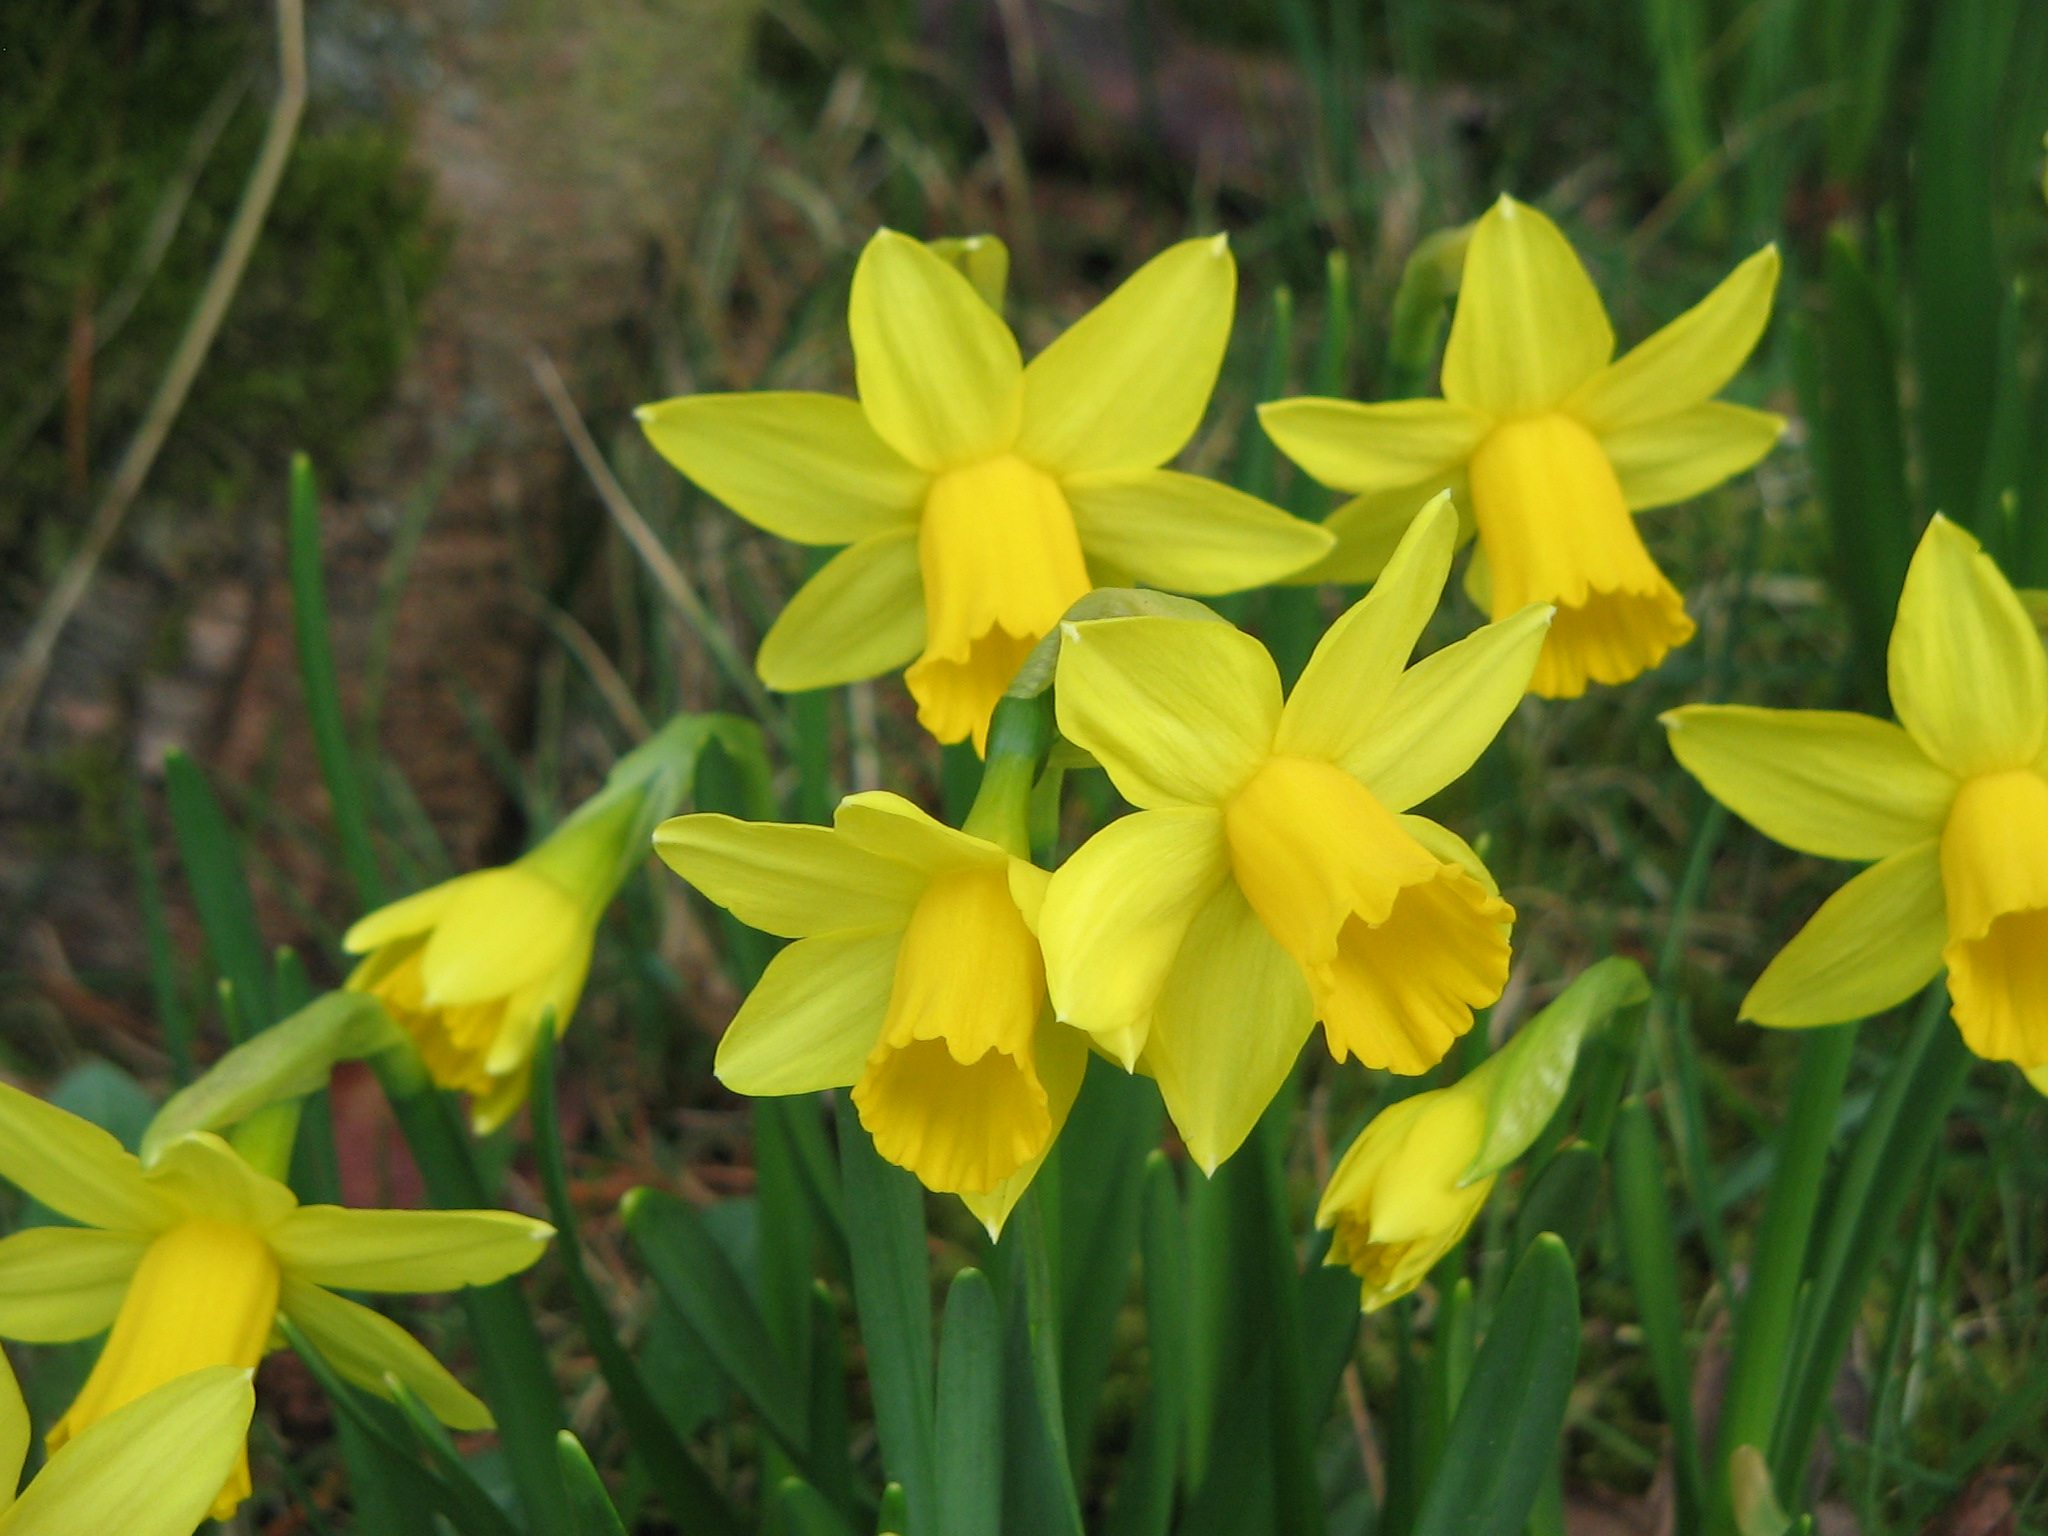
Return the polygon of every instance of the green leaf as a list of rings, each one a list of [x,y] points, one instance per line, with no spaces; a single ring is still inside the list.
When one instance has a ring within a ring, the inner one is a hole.
[[[854,1530],[826,1498],[799,1477],[792,1476],[783,1480],[777,1491],[776,1507],[788,1536],[854,1536]]]
[[[177,844],[214,968],[233,988],[234,1008],[229,1018],[233,1038],[262,1029],[273,1021],[269,954],[263,942],[236,838],[201,769],[186,753],[174,750],[165,757],[166,791]]]
[[[1585,969],[1565,990],[1460,1084],[1484,1091],[1488,1105],[1485,1141],[1462,1182],[1468,1185],[1497,1172],[1520,1157],[1544,1129],[1569,1089],[1581,1042],[1588,1031],[1602,1025],[1615,1011],[1647,1000],[1651,992],[1643,972],[1633,960],[1612,956]]]
[[[1419,242],[1406,261],[1394,301],[1387,356],[1386,398],[1406,398],[1424,393],[1447,321],[1446,306],[1459,290],[1465,253],[1471,239],[1471,224],[1434,231]]]
[[[1109,1528],[1114,1536],[1167,1536],[1174,1509],[1189,1400],[1191,1353],[1186,1219],[1173,1166],[1156,1148],[1146,1156],[1143,1173],[1141,1253],[1148,1366],[1147,1390],[1134,1441],[1112,1508]]]
[[[1043,1536],[1082,1536],[1082,1522],[1064,1430],[1060,1376],[1060,1319],[1052,1272],[1051,1238],[1045,1213],[1052,1196],[1043,1170],[1011,1215],[996,1254],[1005,1271],[1006,1297],[1004,1341],[1003,1528]]]
[[[293,621],[306,708],[322,778],[327,789],[343,862],[363,908],[381,906],[386,895],[376,859],[362,777],[344,723],[330,633],[325,590],[318,487],[309,456],[299,452],[292,457],[287,532],[287,560],[293,608]]]
[[[913,1175],[883,1160],[859,1121],[849,1095],[838,1095],[838,1139],[856,1310],[864,1343],[884,1471],[903,1488],[907,1518],[901,1536],[943,1536],[936,1525],[930,1267],[921,1187]]]
[[[981,1271],[969,1267],[957,1273],[949,1290],[939,1348],[935,1418],[936,1502],[939,1529],[947,1536],[1001,1536],[1003,1503],[1002,1452],[1003,1387],[1001,1326],[992,1289]]]
[[[1423,1502],[1411,1536],[1518,1536],[1547,1474],[1556,1464],[1578,1354],[1579,1310],[1574,1264],[1564,1244],[1553,1234],[1543,1234],[1527,1251],[1506,1287],[1451,1424],[1442,1459]]]
[[[665,1192],[642,1187],[629,1192],[620,1205],[626,1229],[661,1292],[694,1329],[720,1367],[750,1402],[771,1434],[793,1458],[803,1461],[808,1445],[806,1396],[766,1327],[742,1277],[693,1207]]]
[[[311,1094],[326,1086],[336,1061],[365,1058],[403,1042],[403,1037],[378,1001],[366,994],[338,991],[325,994],[280,1023],[230,1050],[199,1078],[173,1096],[158,1110],[142,1140],[140,1155],[148,1164],[174,1141],[197,1130],[219,1131],[234,1125],[265,1106]]]
[[[581,1443],[574,1434],[565,1429],[557,1435],[558,1456],[565,1484],[568,1489],[574,1536],[627,1536],[626,1529],[597,1471]]]
[[[1602,1187],[1603,1159],[1597,1150],[1582,1142],[1561,1149],[1541,1170],[1527,1188],[1516,1216],[1514,1251],[1523,1251],[1542,1231],[1556,1232],[1576,1256],[1591,1230]]]

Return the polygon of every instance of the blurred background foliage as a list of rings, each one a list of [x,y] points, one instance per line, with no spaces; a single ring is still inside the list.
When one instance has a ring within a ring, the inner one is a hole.
[[[547,828],[634,738],[674,709],[746,708],[591,474],[604,469],[746,655],[807,565],[704,499],[653,457],[627,409],[686,389],[851,387],[844,301],[856,251],[877,222],[927,236],[995,231],[1014,253],[1009,312],[1029,352],[1172,238],[1226,228],[1245,277],[1234,348],[1208,422],[1183,462],[1320,517],[1334,499],[1286,470],[1249,418],[1256,401],[1311,390],[1371,399],[1430,390],[1446,297],[1415,266],[1406,327],[1392,323],[1416,247],[1509,190],[1558,217],[1591,266],[1626,347],[1695,301],[1737,258],[1774,239],[1788,257],[1777,322],[1731,395],[1790,415],[1788,440],[1756,473],[1643,525],[1703,630],[1656,675],[1570,704],[1528,704],[1483,763],[1431,810],[1483,845],[1522,917],[1499,1033],[1602,953],[1640,956],[1672,1008],[1664,1107],[1688,1202],[1678,1238],[1689,1341],[1710,1368],[1725,1331],[1727,1257],[1744,1258],[1794,1057],[1788,1042],[1733,1022],[1741,991],[1840,874],[1724,822],[1668,759],[1654,716],[1687,700],[1883,708],[1883,647],[1908,552],[1937,508],[1973,526],[2021,586],[2048,587],[2048,7],[2025,0],[612,0],[580,15],[540,0],[313,0],[314,106],[226,329],[0,783],[0,1045],[14,1071],[107,1099],[102,1059],[160,1085],[172,1018],[193,1019],[203,1056],[221,1038],[194,877],[162,798],[165,753],[191,751],[238,824],[262,943],[294,945],[323,984],[353,907],[283,644],[285,454],[304,447],[326,473],[330,597],[378,859],[394,890],[515,851]],[[18,0],[0,21],[0,639],[22,630],[150,391],[229,217],[269,99],[267,17],[230,0]],[[2048,1530],[2042,1402],[2048,1115],[2016,1073],[1980,1068],[1907,1214],[1837,1389],[1819,1487],[1825,1531]],[[764,1465],[752,1425],[720,1419],[719,1377],[621,1256],[617,1195],[654,1182],[698,1200],[743,1269],[756,1264],[753,1122],[708,1076],[710,1049],[758,955],[665,875],[649,872],[618,903],[563,1071],[562,1105],[591,1262],[618,1314],[636,1320],[669,1416],[738,1487]],[[1588,1244],[1582,1369],[1570,1412],[1567,1521],[1574,1532],[1655,1531],[1672,1510],[1664,1420],[1611,1221]],[[884,783],[957,810],[973,768],[924,741],[897,681],[784,702],[818,752],[784,772],[785,809],[818,817],[840,791]],[[1433,1326],[1428,1309],[1370,1330],[1319,1444],[1334,1510],[1366,1508],[1381,1434],[1413,1407],[1401,1361]],[[1389,1082],[1319,1064],[1306,1073],[1284,1164],[1298,1206]],[[1147,1353],[1135,1303],[1106,1337],[1086,1501],[1101,1510],[1137,1424]],[[272,1450],[316,1506],[334,1486],[330,1425],[288,1361],[274,1361]],[[352,1199],[416,1187],[369,1090],[337,1081],[335,1121]],[[617,1467],[556,1269],[541,1270],[552,1347],[599,1461]],[[674,119],[638,123],[600,68],[619,35],[677,91]],[[534,346],[560,364],[600,462],[572,454],[525,367]],[[1904,1034],[1897,1021],[1865,1032],[1842,1115],[1853,1126]],[[1505,1189],[1462,1263],[1497,1289],[1521,1192]],[[1234,612],[1283,650],[1305,631],[1299,602],[1258,597]],[[943,1273],[978,1256],[972,1223],[935,1201]],[[1114,803],[1099,775],[1079,775],[1068,844]],[[590,126],[579,170],[525,152]],[[618,149],[696,136],[683,170]],[[731,44],[731,66],[701,71],[691,28]],[[1431,644],[1474,620],[1453,595]],[[603,182],[601,217],[565,199]]]

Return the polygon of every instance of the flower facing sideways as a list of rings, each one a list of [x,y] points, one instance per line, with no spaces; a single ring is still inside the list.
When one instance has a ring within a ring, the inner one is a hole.
[[[1237,1147],[1282,1081],[1317,1018],[1334,1055],[1413,1075],[1432,1066],[1506,982],[1511,915],[1476,856],[1450,831],[1405,811],[1464,772],[1523,695],[1550,613],[1538,605],[1405,667],[1443,588],[1455,540],[1456,515],[1442,497],[1416,519],[1375,588],[1327,633],[1285,704],[1272,660],[1256,641],[1225,624],[1166,618],[1116,618],[1069,625],[1057,668],[1060,731],[1097,758],[1137,812],[1100,831],[1053,876],[1040,928],[1055,1011],[1127,1065],[1151,1072],[1193,1156],[1211,1170]]]
[[[189,1536],[207,1515],[242,1449],[255,1402],[248,1369],[217,1365],[181,1376],[141,1396],[58,1448],[18,1498],[15,1492],[30,1443],[31,1421],[10,1365],[0,1355],[0,1536]]]
[[[1701,303],[1616,361],[1612,326],[1585,269],[1555,224],[1534,209],[1503,196],[1473,229],[1442,369],[1443,398],[1368,404],[1306,397],[1261,406],[1261,423],[1284,452],[1320,482],[1355,495],[1328,520],[1339,548],[1299,579],[1356,581],[1374,575],[1417,506],[1448,485],[1474,516],[1479,545],[1466,581],[1476,602],[1498,620],[1533,602],[1553,603],[1558,611],[1530,686],[1541,695],[1573,698],[1591,682],[1621,683],[1654,666],[1695,632],[1680,595],[1650,557],[1629,514],[1695,497],[1762,459],[1781,435],[1782,418],[1710,398],[1727,383],[1753,348],[1769,317],[1780,262],[1774,246],[1749,257]]]
[[[1898,724],[1851,713],[1690,705],[1663,716],[1676,757],[1724,804],[1779,843],[1822,857],[1874,862],[1833,895],[1765,970],[1744,1001],[1742,1017],[1771,1026],[1823,1025],[1864,1017],[1904,1001],[1947,967],[1954,1018],[1974,1053],[2032,1070],[2048,1067],[2048,654],[2013,589],[1970,534],[1938,515],[1927,529],[1909,567],[1889,647],[1889,687]]]
[[[83,1225],[32,1227],[0,1240],[0,1338],[61,1343],[112,1329],[89,1378],[48,1439],[53,1454],[166,1383],[210,1366],[254,1367],[271,1346],[276,1318],[288,1317],[345,1378],[378,1395],[388,1395],[387,1373],[402,1381],[445,1423],[460,1430],[490,1427],[489,1412],[401,1327],[328,1288],[415,1294],[490,1283],[527,1268],[538,1258],[552,1228],[513,1213],[384,1211],[300,1205],[289,1188],[255,1170],[218,1136],[203,1132],[181,1137],[146,1167],[104,1130],[41,1100],[0,1083],[0,1174],[51,1209]],[[209,1493],[214,1516],[224,1519],[251,1491],[246,1456],[238,1454]]]
[[[923,726],[942,741],[984,740],[994,706],[1023,657],[1091,585],[1143,583],[1209,595],[1265,584],[1317,560],[1332,544],[1328,532],[1216,482],[1159,468],[1181,450],[1198,427],[1224,355],[1235,299],[1235,269],[1223,237],[1182,241],[1150,262],[1024,367],[1014,335],[966,275],[922,243],[884,229],[867,244],[853,279],[849,316],[859,401],[813,393],[701,394],[643,407],[640,420],[656,448],[699,485],[763,529],[802,544],[848,546],[797,593],[762,643],[757,666],[769,687],[798,691],[876,676],[904,665]]]
[[[1051,1147],[1078,1092],[1088,1053],[1084,1037],[1049,1018],[1036,925],[1048,875],[994,842],[944,826],[895,794],[869,791],[842,800],[832,827],[752,823],[709,813],[674,818],[656,830],[656,851],[680,876],[752,927],[797,940],[777,954],[721,1039],[714,1070],[726,1087],[748,1095],[783,1095],[851,1087],[854,1106],[882,1156],[913,1171],[928,1188],[957,1193],[982,1222],[997,1231]]]

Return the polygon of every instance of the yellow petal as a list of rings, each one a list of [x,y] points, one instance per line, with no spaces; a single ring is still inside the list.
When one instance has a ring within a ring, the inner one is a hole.
[[[1601,300],[1576,253],[1554,223],[1537,210],[1504,195],[1474,226],[1442,368],[1445,398],[1498,418],[1553,408],[1605,366],[1613,354],[1614,336]]]
[[[1275,756],[1230,803],[1224,820],[1235,879],[1268,931],[1302,968],[1331,1052],[1341,1061],[1354,1053],[1369,1067],[1413,1075],[1430,1069],[1471,1024],[1473,1009],[1495,1001],[1507,980],[1510,908],[1455,866],[1435,858],[1357,781],[1332,763]]]
[[[1457,539],[1457,518],[1446,496],[1440,496],[1417,516],[1369,594],[1351,607],[1321,638],[1284,707],[1273,750],[1295,756],[1342,763],[1369,734],[1441,598]]]
[[[1325,583],[1356,585],[1377,579],[1423,505],[1448,489],[1459,515],[1460,541],[1470,538],[1473,529],[1469,515],[1469,489],[1463,468],[1448,477],[1439,477],[1386,491],[1367,492],[1347,501],[1331,512],[1322,525],[1337,540],[1334,549],[1320,561],[1285,579],[1285,585],[1310,585]]]
[[[859,848],[924,872],[928,876],[969,868],[1007,869],[1011,857],[992,843],[944,824],[901,796],[887,791],[866,791],[844,797],[834,812],[835,831]]]
[[[1431,654],[1401,676],[1378,716],[1376,725],[1340,761],[1391,810],[1402,811],[1423,801],[1463,774],[1493,740],[1515,709],[1545,643],[1552,612],[1546,605],[1532,605]]]
[[[428,1007],[461,1006],[507,995],[561,965],[583,925],[581,908],[570,892],[550,878],[519,864],[484,871],[467,883],[440,916],[422,954],[422,977]]]
[[[1965,782],[1941,836],[1941,860],[1949,938],[1944,950],[1954,1015],[1971,1050],[1986,1059],[2011,1061],[2026,1069],[2048,1068],[2048,779],[2029,767],[1980,776]]]
[[[1052,876],[1038,930],[1046,961],[1048,990],[1058,1019],[1092,1036],[1131,1069],[1144,1048],[1154,1006],[1195,917],[1229,873],[1220,813],[1204,806],[1142,812],[1116,820],[1087,840]]]
[[[1322,485],[1353,493],[1384,491],[1430,481],[1445,482],[1472,454],[1491,424],[1486,414],[1448,400],[1416,399],[1366,404],[1340,399],[1302,397],[1266,403],[1258,408],[1259,422],[1281,451]]]
[[[1459,867],[1488,894],[1498,896],[1500,892],[1497,881],[1471,846],[1448,828],[1423,816],[1403,812],[1395,818],[1405,831],[1441,862]]]
[[[1084,1080],[1090,1053],[1084,1035],[1065,1026],[1046,1020],[1041,1024],[1035,1043],[1035,1067],[1047,1094],[1051,1133],[1044,1150],[987,1192],[962,1192],[959,1197],[993,1239],[998,1240],[1009,1216],[1034,1179],[1057,1140]]]
[[[1621,683],[1660,663],[1671,647],[1684,643],[1696,631],[1679,594],[1652,560],[1630,515],[1611,464],[1587,428],[1569,416],[1549,412],[1506,422],[1491,432],[1471,461],[1470,482],[1475,513],[1491,579],[1492,615],[1499,619],[1532,603],[1554,603],[1557,612],[1531,682],[1532,690],[1547,697],[1578,697],[1590,682]]]
[[[763,639],[755,662],[766,685],[781,692],[795,692],[852,682],[894,671],[914,658],[925,641],[925,602],[918,556],[918,535],[914,528],[874,535],[841,551],[797,591]]]
[[[714,1072],[727,1089],[752,1096],[775,1096],[847,1087],[857,1080],[879,1036],[888,1004],[903,929],[893,926],[878,930],[852,930],[796,941],[775,956],[719,1042]]]
[[[343,949],[350,954],[364,954],[400,940],[429,932],[459,897],[463,889],[489,871],[476,871],[441,883],[381,907],[359,919],[343,936]]]
[[[108,1415],[59,1449],[4,1517],[5,1536],[84,1536],[88,1533],[118,1533],[122,1536],[188,1536],[211,1509],[242,1454],[254,1403],[250,1370],[220,1365],[181,1376]]]
[[[0,1082],[0,1175],[52,1210],[87,1225],[151,1234],[177,1219],[145,1181],[139,1164],[112,1135],[80,1117]]]
[[[1236,293],[1235,267],[1224,235],[1183,241],[1149,261],[1034,359],[1024,373],[1024,415],[1017,451],[1057,474],[1150,469],[1177,455],[1199,426],[1227,346]]]
[[[1961,777],[2033,764],[2048,734],[2048,662],[2041,639],[2008,582],[1973,536],[1938,514],[1923,535],[1908,570],[1889,649],[1890,690],[1899,720],[1931,758]]]
[[[916,240],[883,228],[871,239],[858,262],[852,284],[849,319],[861,405],[878,436],[911,464],[935,472],[1012,446],[1021,420],[1022,366],[1014,335],[959,272]]]
[[[1211,1174],[1243,1141],[1289,1074],[1313,1025],[1313,1008],[1300,969],[1268,932],[1234,881],[1224,881],[1197,913],[1154,1010],[1143,1065],[1157,1080],[1169,1113],[1197,1164]]]
[[[1635,512],[1689,500],[1758,463],[1775,447],[1786,425],[1781,416],[1723,402],[1706,402],[1649,422],[1600,434],[1600,444],[1613,466],[1627,505]]]
[[[914,524],[930,477],[881,441],[858,402],[831,395],[795,392],[690,395],[638,408],[635,415],[654,447],[682,473],[749,522],[802,545],[841,545]]]
[[[1145,810],[1174,805],[1220,806],[1257,768],[1269,752],[1282,705],[1278,673],[1263,645],[1223,623],[1136,616],[1069,625],[1057,667],[1057,711],[1061,733],[1100,761],[1125,798]]]
[[[1860,861],[1876,860],[1938,836],[1956,792],[1956,779],[1929,760],[1898,725],[1846,712],[1698,705],[1672,710],[1661,717],[1677,760],[1719,801],[1779,844],[1824,857]]]
[[[941,474],[932,486],[919,533],[919,557],[925,596],[926,634],[923,652],[904,677],[919,706],[920,723],[943,743],[974,737],[980,750],[994,706],[1024,658],[1091,584],[1073,515],[1058,481],[1016,455],[1000,455]]]
[[[923,874],[897,860],[865,850],[833,829],[814,826],[745,822],[720,814],[700,813],[670,819],[655,829],[654,850],[676,873],[749,926],[781,937],[806,937],[813,934],[905,922],[924,886]]]
[[[1203,595],[1218,594],[1269,584],[1295,573],[1329,553],[1335,540],[1325,529],[1215,481],[1167,470],[1068,479],[1064,485],[1082,546],[1091,561],[1107,561],[1141,582],[1160,588]]]
[[[1830,897],[1767,967],[1742,1003],[1741,1018],[1765,1025],[1787,1027],[1827,1025],[1863,1018],[1897,1005],[1926,985],[1942,968],[1941,950],[1947,936],[1938,843],[1932,840],[1891,855],[1855,877]]]
[[[216,1134],[197,1131],[169,1145],[143,1176],[160,1207],[169,1207],[190,1218],[266,1231],[297,1208],[297,1198],[286,1185],[257,1171]]]
[[[283,1287],[280,1310],[303,1332],[309,1342],[344,1380],[383,1399],[393,1396],[386,1376],[398,1379],[444,1424],[458,1431],[483,1431],[496,1427],[488,1408],[466,1389],[407,1331],[383,1315],[309,1283],[287,1277]]]
[[[1781,264],[1776,245],[1766,246],[1741,263],[1706,298],[1579,387],[1567,407],[1601,435],[1647,424],[1705,402],[1729,382],[1753,350],[1770,317]]]
[[[68,1227],[34,1227],[0,1240],[0,1337],[34,1343],[64,1342],[93,1336],[111,1326],[149,1240],[137,1234]]]
[[[268,1239],[281,1264],[296,1278],[315,1285],[344,1289],[407,1294],[439,1292],[494,1282],[525,1270],[537,1261],[555,1230],[545,1223],[507,1211],[358,1210],[329,1205],[303,1206],[271,1230]]]

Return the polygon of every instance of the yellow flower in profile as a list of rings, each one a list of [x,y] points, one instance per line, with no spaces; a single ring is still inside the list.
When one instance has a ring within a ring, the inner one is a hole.
[[[1676,757],[1721,802],[1777,842],[1820,857],[1874,862],[1834,894],[1768,966],[1742,1004],[1742,1017],[1768,1026],[1814,1026],[1861,1018],[1894,1006],[1925,986],[1946,966],[1955,1021],[1975,1054],[2031,1070],[2048,1067],[2048,654],[2013,589],[1971,535],[1939,515],[1929,525],[1909,566],[1889,648],[1889,687],[1899,724],[1851,713],[1691,705],[1663,716]]]
[[[1329,533],[1222,484],[1160,468],[1186,445],[1201,420],[1223,358],[1235,302],[1235,268],[1223,236],[1185,241],[1158,255],[1024,367],[1014,334],[960,269],[919,242],[884,228],[867,244],[853,278],[849,316],[859,400],[797,392],[687,396],[641,408],[640,420],[654,446],[687,476],[752,523],[799,544],[847,546],[797,593],[763,641],[757,663],[762,679],[777,690],[804,690],[871,677],[904,666],[923,726],[941,741],[983,740],[997,699],[1030,649],[1091,586],[1137,582],[1208,595],[1263,585],[1315,561],[1331,547]]]
[[[59,1448],[26,1488],[16,1495],[31,1436],[31,1421],[10,1364],[0,1355],[0,1536],[189,1536],[207,1515],[242,1449],[255,1402],[248,1369],[217,1366],[189,1373],[150,1391]]]
[[[1325,1263],[1349,1266],[1362,1280],[1362,1311],[1373,1312],[1410,1292],[1460,1240],[1488,1199],[1498,1175],[1490,1174],[1464,1185],[1460,1182],[1482,1149],[1487,1121],[1485,1100],[1462,1082],[1450,1088],[1413,1095],[1380,1112],[1352,1144],[1331,1177],[1317,1209],[1316,1226],[1334,1231]]]
[[[257,1171],[220,1137],[203,1131],[175,1140],[147,1167],[103,1129],[41,1100],[0,1083],[0,1176],[79,1226],[37,1226],[0,1239],[0,1338],[61,1343],[112,1330],[84,1387],[48,1436],[53,1454],[163,1384],[211,1366],[253,1367],[271,1347],[276,1319],[288,1317],[348,1381],[388,1397],[387,1373],[409,1386],[444,1423],[461,1430],[491,1427],[487,1409],[396,1323],[328,1289],[420,1294],[490,1283],[525,1269],[538,1258],[553,1228],[513,1213],[360,1210],[300,1205],[289,1187]],[[246,1455],[239,1455],[209,1495],[214,1516],[224,1519],[251,1492]]]
[[[550,1017],[557,1035],[567,1029],[586,981],[599,920],[626,876],[644,860],[648,832],[679,800],[705,739],[724,729],[716,717],[681,715],[615,765],[604,787],[529,852],[510,865],[468,873],[382,907],[358,920],[342,939],[345,951],[364,957],[345,982],[349,990],[373,994],[414,1041],[436,1084],[472,1095],[472,1125],[480,1136],[500,1127],[526,1099],[539,1030]]]
[[[1657,665],[1696,630],[1679,594],[1646,550],[1630,514],[1696,496],[1765,457],[1783,430],[1781,417],[1712,399],[1749,355],[1768,320],[1780,265],[1774,245],[1749,257],[1702,302],[1616,361],[1614,333],[1597,292],[1571,246],[1545,215],[1504,195],[1473,229],[1442,369],[1443,397],[1372,404],[1302,397],[1263,405],[1259,418],[1276,445],[1317,481],[1355,496],[1328,519],[1339,548],[1300,580],[1359,581],[1375,575],[1417,506],[1447,486],[1472,513],[1479,544],[1466,580],[1475,601],[1497,620],[1537,601],[1559,610],[1530,686],[1545,697],[1576,697],[1592,682],[1621,683]]]
[[[656,851],[680,876],[753,928],[796,940],[777,954],[720,1041],[714,1070],[726,1087],[747,1095],[784,1095],[850,1087],[858,1114],[883,1157],[914,1172],[929,1189],[957,1193],[984,1224],[997,1231],[1032,1179],[1070,1111],[1086,1067],[1086,1040],[1050,1019],[1035,928],[1048,874],[996,843],[942,825],[896,794],[869,791],[842,800],[832,827],[745,822],[711,813],[668,820],[655,832]]]
[[[1286,1075],[1317,1018],[1333,1055],[1412,1075],[1432,1066],[1506,982],[1512,914],[1474,853],[1449,830],[1406,811],[1466,771],[1522,696],[1550,615],[1540,604],[1406,667],[1444,585],[1455,545],[1456,515],[1442,498],[1417,518],[1373,591],[1330,628],[1285,704],[1275,666],[1260,643],[1225,624],[1173,618],[1114,618],[1067,625],[1056,674],[1060,732],[1096,757],[1137,811],[1100,831],[1053,875],[1040,928],[1055,1011],[1127,1065],[1152,1073],[1193,1156],[1211,1170],[1238,1146]]]

